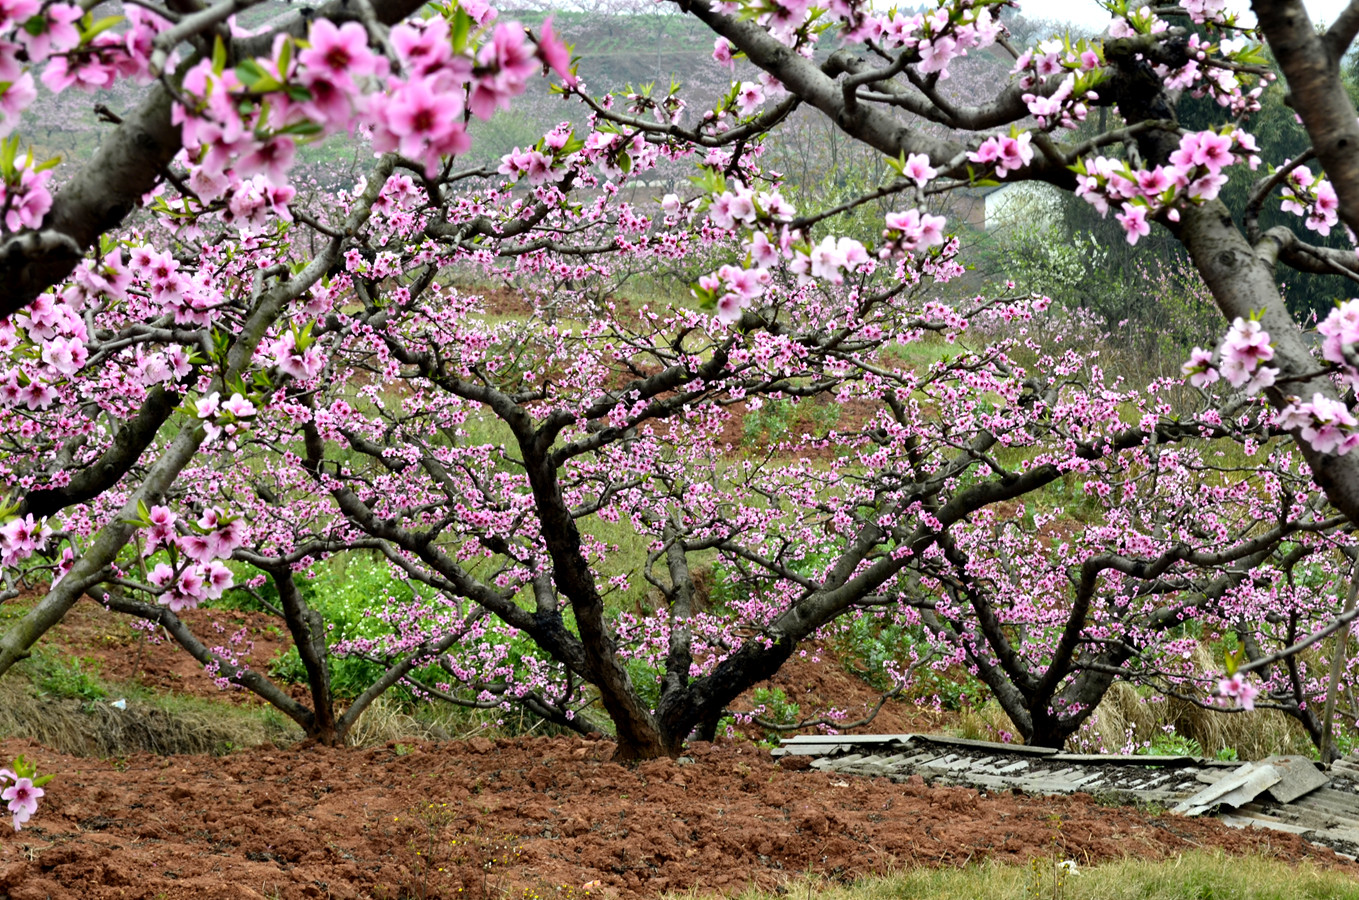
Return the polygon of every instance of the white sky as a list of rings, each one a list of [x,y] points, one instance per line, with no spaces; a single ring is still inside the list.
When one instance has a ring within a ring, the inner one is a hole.
[[[1109,15],[1093,0],[1081,0],[1077,3],[1070,0],[1021,0],[1020,9],[1032,17],[1072,23],[1096,30],[1102,29],[1109,20]],[[1332,22],[1347,4],[1348,0],[1304,0],[1304,4],[1311,14],[1314,21]],[[1231,0],[1230,7],[1248,11],[1250,6],[1246,0]],[[1136,0],[1130,0],[1130,5]]]

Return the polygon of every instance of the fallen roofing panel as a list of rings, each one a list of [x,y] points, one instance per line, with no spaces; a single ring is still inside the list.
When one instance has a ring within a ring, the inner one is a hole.
[[[1327,772],[1304,756],[1278,756],[1246,764],[1184,756],[1099,755],[1066,753],[1050,749],[955,738],[941,735],[899,734],[893,735],[801,736],[783,741],[774,756],[809,757],[813,768],[836,773],[903,780],[917,775],[932,783],[968,786],[983,790],[1010,790],[1043,794],[1088,793],[1117,800],[1161,804],[1188,815],[1208,814],[1230,806],[1234,811],[1220,817],[1235,827],[1265,827],[1300,835],[1350,857],[1359,856],[1359,763],[1341,759]]]
[[[1218,806],[1238,807],[1253,800],[1260,794],[1282,781],[1284,775],[1272,766],[1262,763],[1247,763],[1231,774],[1202,789],[1172,808],[1171,812],[1192,816],[1200,815]]]

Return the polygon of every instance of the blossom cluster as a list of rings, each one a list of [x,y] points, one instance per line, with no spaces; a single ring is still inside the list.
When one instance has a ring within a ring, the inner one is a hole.
[[[474,22],[464,8],[453,8],[440,15],[404,22],[390,29],[394,59],[370,49],[370,31],[356,21],[337,26],[325,19],[314,22],[304,43],[279,34],[270,58],[249,60],[228,69],[224,54],[200,61],[186,73],[183,86],[186,102],[175,104],[174,121],[181,125],[192,187],[205,204],[226,195],[229,207],[242,190],[251,196],[251,211],[267,206],[281,212],[292,198],[286,182],[298,142],[357,128],[366,130],[378,152],[395,151],[422,164],[432,178],[444,158],[466,152],[471,147],[463,113],[485,121],[525,89],[528,78],[544,64],[568,75],[566,52],[547,21],[535,45],[517,23],[490,24],[491,10],[482,8],[483,20]],[[489,36],[478,48],[467,35],[472,27],[489,27]],[[254,227],[254,216],[235,214]]]
[[[1185,41],[1184,53],[1189,57],[1184,64],[1174,68],[1164,61],[1153,62],[1151,69],[1168,89],[1189,91],[1195,97],[1212,96],[1219,106],[1228,107],[1235,116],[1259,110],[1264,87],[1274,76],[1265,71],[1245,76],[1252,86],[1247,90],[1241,74],[1249,70],[1245,68],[1266,62],[1259,45],[1240,36],[1215,42],[1201,33],[1193,33]],[[1108,33],[1115,39],[1167,33],[1169,25],[1151,6],[1144,6],[1130,8],[1122,15],[1115,15]],[[1235,14],[1228,13],[1222,0],[1195,0],[1184,7],[1194,21],[1222,27],[1227,32],[1239,31]]]
[[[77,5],[60,2],[45,5],[39,0],[12,0],[0,7],[0,83],[0,136],[12,132],[21,114],[38,98],[32,68],[47,64],[40,80],[55,93],[74,84],[85,90],[110,87],[117,77],[144,78],[148,71],[151,40],[169,23],[155,14],[137,7],[128,9],[129,30],[124,36],[93,27],[93,20]]]
[[[1027,131],[1014,133],[1016,134],[991,136],[982,141],[977,150],[968,152],[967,159],[992,171],[997,178],[1004,178],[1010,171],[1016,171],[1029,165],[1033,161],[1032,133]]]
[[[813,245],[792,224],[795,208],[776,190],[756,191],[739,182],[707,198],[706,219],[718,232],[739,234],[747,254],[745,267],[726,265],[699,280],[692,291],[702,302],[716,306],[719,320],[728,324],[739,319],[741,311],[764,294],[774,268],[784,264],[800,286],[820,282],[834,286],[843,285],[849,274],[871,275],[877,265],[874,253],[859,240],[844,236],[827,235]],[[944,244],[945,218],[912,209],[885,215],[884,241],[875,256],[883,260],[897,259]],[[924,154],[913,154],[900,165],[902,176],[922,185],[937,174]],[[674,221],[687,206],[671,193],[661,204]]]
[[[3,214],[3,229],[10,232],[39,227],[52,202],[49,186],[53,161],[36,163],[30,152],[25,160],[18,155],[18,135],[11,136],[23,114],[39,97],[33,72],[41,67],[41,83],[54,94],[72,87],[87,91],[110,88],[120,79],[146,84],[151,75],[151,54],[154,38],[170,25],[165,19],[142,7],[128,6],[123,17],[127,27],[121,34],[110,30],[108,20],[98,22],[79,5],[60,2],[43,4],[40,0],[11,0],[0,6],[0,138],[7,138],[0,147],[0,210]]]
[[[1181,369],[1195,387],[1206,387],[1221,379],[1251,395],[1274,385],[1280,370],[1266,364],[1275,357],[1269,334],[1258,321],[1236,318],[1215,353],[1199,347],[1195,348]],[[1278,426],[1296,432],[1303,441],[1321,453],[1344,455],[1359,446],[1359,420],[1342,400],[1315,391],[1309,400],[1294,396],[1273,418]],[[1340,385],[1351,388],[1359,385],[1359,356],[1355,353],[1359,338],[1359,300],[1341,302],[1316,328],[1322,338],[1321,355],[1331,366],[1333,376]]]
[[[1069,38],[1059,39],[1054,38],[1040,43],[1037,47],[1021,54],[1012,69],[1012,74],[1023,73],[1019,85],[1027,91],[1021,96],[1029,111],[1044,129],[1056,127],[1075,128],[1084,121],[1088,112],[1088,104],[1098,100],[1100,95],[1093,89],[1104,79],[1102,48],[1098,43],[1083,39],[1073,43]]]
[[[974,49],[984,49],[994,44],[1003,28],[991,9],[1001,5],[993,0],[970,3],[938,2],[933,9],[912,13],[896,9],[878,9],[865,0],[834,0],[824,10],[810,0],[726,0],[716,5],[720,12],[751,17],[778,40],[809,55],[821,34],[817,26],[821,13],[825,12],[840,25],[839,34],[845,41],[876,41],[886,49],[910,52],[918,58],[921,71],[947,77],[948,63]],[[723,39],[719,39],[712,55],[718,63],[731,66],[734,49]]]
[[[1260,689],[1248,681],[1239,673],[1235,673],[1220,680],[1218,686],[1218,693],[1224,702],[1233,702],[1248,711],[1254,709],[1255,699],[1260,694]]]
[[[1260,100],[1265,88],[1275,77],[1269,70],[1256,75],[1243,75],[1249,69],[1260,65],[1266,59],[1260,45],[1239,37],[1214,42],[1198,34],[1192,34],[1186,42],[1186,52],[1191,58],[1176,70],[1163,63],[1153,66],[1153,70],[1168,89],[1186,91],[1195,97],[1210,97],[1220,106],[1228,108],[1235,117],[1261,110]]]
[[[14,760],[12,767],[0,768],[0,785],[4,786],[0,793],[0,800],[4,800],[12,816],[12,823],[15,831],[19,831],[23,824],[27,823],[37,810],[39,799],[45,795],[44,785],[51,781],[52,775],[38,776],[36,769],[21,755]]]
[[[53,531],[45,521],[36,521],[30,512],[23,517],[13,516],[0,528],[0,565],[7,567],[16,565],[44,548]]]
[[[1103,157],[1088,158],[1077,164],[1077,196],[1082,197],[1104,216],[1117,204],[1122,209],[1115,215],[1129,243],[1135,245],[1140,238],[1150,233],[1150,221],[1161,214],[1171,221],[1178,221],[1180,205],[1214,200],[1227,179],[1224,169],[1244,159],[1253,170],[1258,166],[1257,146],[1252,135],[1240,128],[1228,126],[1221,132],[1210,130],[1186,133],[1166,164],[1147,169],[1134,169],[1125,161]]]
[[[1323,236],[1328,236],[1333,228],[1338,224],[1339,200],[1334,188],[1328,178],[1315,176],[1306,166],[1297,166],[1289,172],[1281,192],[1282,198],[1281,209],[1304,218],[1306,227]]]
[[[219,507],[208,508],[194,523],[185,522],[170,508],[160,504],[139,509],[139,525],[145,529],[145,545],[140,549],[144,559],[163,549],[170,549],[170,562],[158,562],[147,574],[148,586],[160,605],[168,606],[173,613],[195,607],[204,601],[218,598],[234,584],[234,573],[222,561],[247,540],[248,534],[243,519],[226,516]]]
[[[1278,368],[1262,365],[1275,357],[1269,335],[1256,320],[1247,320],[1237,317],[1218,348],[1218,364],[1212,364],[1213,354],[1196,346],[1182,369],[1195,387],[1208,386],[1223,376],[1233,388],[1244,389],[1249,396],[1273,385],[1279,372]]]
[[[923,74],[937,73],[947,79],[949,63],[975,49],[984,49],[993,45],[1004,29],[991,9],[985,2],[968,5],[942,4],[932,10],[911,14],[893,8],[886,16],[880,17],[864,12],[858,26],[846,33],[847,40],[880,40],[887,49],[914,51],[919,60],[918,68]]]
[[[719,12],[753,18],[776,39],[805,56],[811,56],[825,29],[823,23],[829,19],[839,24],[838,37],[845,42],[873,42],[884,50],[901,53],[911,58],[920,73],[948,79],[950,63],[974,50],[983,50],[992,46],[1005,30],[992,10],[1003,5],[995,0],[959,3],[954,0],[937,0],[933,8],[911,13],[893,8],[881,11],[865,0],[837,0],[824,9],[809,0],[726,0],[716,5]],[[708,117],[720,117],[727,108],[734,108],[743,118],[753,115],[764,103],[785,96],[785,88],[767,72],[760,72],[756,80],[733,82],[726,102]],[[725,37],[715,40],[712,59],[732,71],[740,54]]]
[[[534,37],[515,23],[492,24],[494,13],[482,4],[468,4],[376,32],[356,22],[313,21],[304,41],[279,34],[267,59],[245,59],[229,67],[222,47],[184,72],[172,115],[182,134],[188,196],[169,202],[160,188],[154,201],[181,240],[203,236],[196,216],[213,210],[244,236],[263,235],[273,219],[290,222],[295,189],[287,182],[298,144],[340,131],[365,130],[379,149],[393,149],[422,162],[432,173],[444,156],[464,151],[467,145],[463,112],[485,119],[523,90],[529,76],[545,65],[569,76],[569,55],[547,21]],[[125,316],[169,314],[177,326],[209,327],[228,305],[232,279],[224,273],[186,266],[186,260],[143,240],[121,245],[106,241],[99,254],[80,263],[69,282],[36,299],[24,312],[0,324],[0,350],[7,358],[0,370],[0,405],[38,411],[82,401],[77,379],[96,350],[87,326],[91,313],[114,301],[129,303]],[[34,96],[32,68],[43,65],[42,80],[51,91],[103,88],[120,79],[146,80],[176,63],[155,40],[171,23],[137,6],[97,22],[75,5],[19,0],[0,6],[0,105],[5,133]],[[18,135],[0,142],[0,213],[9,232],[38,227],[51,207],[51,165],[19,152]],[[194,341],[163,333],[159,348],[141,339],[118,355],[127,361],[125,391],[145,390],[185,378],[206,361]],[[265,342],[262,351],[286,377],[309,378],[317,375],[324,360],[292,331]],[[232,422],[208,421],[209,439],[241,430],[249,416],[225,408]],[[391,57],[373,47],[392,47]]]

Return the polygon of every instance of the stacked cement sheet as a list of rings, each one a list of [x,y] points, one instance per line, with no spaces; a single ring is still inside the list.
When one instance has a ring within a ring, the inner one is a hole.
[[[1010,790],[1039,794],[1087,793],[1108,801],[1153,803],[1187,816],[1219,813],[1224,822],[1239,827],[1264,827],[1298,834],[1350,856],[1359,855],[1359,763],[1337,762],[1328,773],[1308,758],[1278,756],[1254,762],[1220,761],[1188,756],[1100,755],[1066,753],[1051,749],[968,740],[938,735],[897,734],[893,735],[801,736],[783,741],[775,756],[811,757],[811,767],[847,775],[882,777],[900,781],[919,775],[929,783],[966,786],[985,791]]]
[[[812,767],[847,774],[878,776],[902,780],[918,774],[933,783],[967,786],[985,790],[1015,790],[1039,794],[1067,794],[1079,791],[1131,802],[1167,804],[1183,800],[1203,786],[1196,778],[1200,771],[1238,765],[1181,756],[1129,756],[1074,754],[1021,745],[1001,744],[932,735],[909,734],[860,736],[802,736],[785,741],[775,754],[815,757]]]

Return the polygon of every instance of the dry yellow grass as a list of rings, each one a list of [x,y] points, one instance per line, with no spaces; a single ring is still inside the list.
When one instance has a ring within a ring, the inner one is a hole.
[[[824,880],[794,879],[774,893],[751,890],[741,895],[741,900],[924,900],[1152,900],[1359,900],[1359,884],[1345,874],[1320,870],[1307,862],[1297,864],[1256,856],[1233,856],[1204,850],[1167,860],[1128,859],[1089,867],[1077,866],[1073,873],[1061,867],[1061,860],[1045,859],[1030,865],[979,864],[957,869],[917,869],[845,886]]]
[[[144,751],[164,755],[186,753],[222,753],[269,742],[284,744],[301,739],[301,731],[277,714],[259,708],[241,709],[182,698],[129,699],[122,710],[106,701],[40,696],[26,679],[13,674],[0,680],[0,737],[23,737],[60,752],[78,756],[119,757]]]

